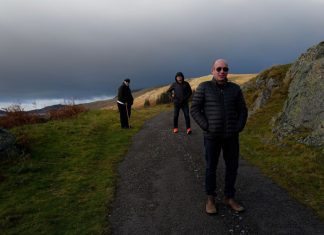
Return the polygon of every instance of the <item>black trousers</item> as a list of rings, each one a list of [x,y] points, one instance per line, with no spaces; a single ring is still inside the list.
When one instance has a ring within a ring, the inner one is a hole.
[[[209,195],[216,195],[215,191],[216,189],[216,170],[218,163],[219,157],[222,149],[225,164],[225,181],[224,196],[231,198],[235,196],[235,185],[237,174],[239,159],[239,138],[238,134],[229,138],[219,137],[215,137],[211,138],[204,137],[205,154],[206,164],[205,186],[206,194]]]
[[[180,109],[182,109],[185,119],[186,124],[186,128],[190,128],[190,124],[189,107],[188,102],[187,102],[180,104],[174,103],[174,115],[173,120],[174,128],[178,128],[178,120]]]
[[[128,121],[131,115],[131,105],[126,104],[128,105],[127,106],[119,103],[117,103],[120,115],[120,120],[121,128],[129,128],[130,126],[129,127],[129,123]]]

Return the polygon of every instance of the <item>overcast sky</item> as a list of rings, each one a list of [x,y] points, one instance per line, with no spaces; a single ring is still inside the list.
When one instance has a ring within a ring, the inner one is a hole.
[[[116,90],[124,78],[131,78],[131,89],[136,89],[171,83],[177,71],[182,71],[187,78],[209,74],[212,61],[217,58],[227,58],[232,73],[256,73],[272,65],[292,62],[310,47],[324,40],[324,0],[307,0],[302,1],[286,0],[154,0],[0,0],[0,102],[14,102],[28,100],[51,99],[89,99],[97,97],[116,96]]]

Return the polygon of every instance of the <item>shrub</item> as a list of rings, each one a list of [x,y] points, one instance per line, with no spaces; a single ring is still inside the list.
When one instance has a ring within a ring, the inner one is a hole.
[[[163,94],[162,92],[158,98],[157,97],[156,104],[167,104],[172,102],[171,98],[170,97],[169,93],[165,92],[163,92]]]
[[[7,108],[2,109],[6,112],[6,115],[0,118],[0,126],[4,128],[9,129],[13,127],[19,126],[27,124],[32,124],[37,123],[44,122],[43,118],[36,114],[24,111],[24,109],[18,104],[14,105],[12,105]]]
[[[145,99],[144,106],[145,108],[150,107],[150,103],[149,99]]]
[[[81,105],[70,104],[61,108],[52,110],[49,111],[48,114],[50,120],[61,120],[67,118],[73,117],[81,113],[86,111],[85,107]]]
[[[48,111],[46,117],[33,112],[29,112],[25,111],[20,105],[12,105],[7,108],[2,109],[7,113],[2,117],[0,117],[0,127],[7,129],[23,125],[30,124],[41,123],[45,122],[49,120],[61,120],[67,118],[73,117],[81,113],[86,111],[85,107],[81,105],[76,105],[72,103],[61,108],[53,110]]]

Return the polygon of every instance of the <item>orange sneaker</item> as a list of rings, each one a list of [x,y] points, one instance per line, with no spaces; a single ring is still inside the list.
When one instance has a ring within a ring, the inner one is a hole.
[[[187,134],[190,135],[192,133],[191,128],[187,128]]]
[[[174,128],[173,131],[173,133],[178,133],[178,128]]]

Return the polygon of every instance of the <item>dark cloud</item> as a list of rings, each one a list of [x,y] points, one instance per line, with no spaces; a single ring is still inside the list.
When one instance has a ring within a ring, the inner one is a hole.
[[[95,0],[91,1],[79,0],[38,1],[32,0],[24,2],[15,0],[2,0],[0,6],[0,102],[21,99],[75,98],[80,99],[102,96],[114,96],[118,86],[124,78],[129,77],[133,80],[131,86],[136,89],[171,83],[176,71],[183,71],[186,77],[194,77],[208,74],[213,60],[220,57],[228,59],[233,73],[253,73],[258,72],[274,64],[290,63],[309,47],[323,40],[324,33],[321,29],[324,16],[321,11],[324,5],[321,0],[311,0],[304,3],[297,3],[293,1],[271,1],[241,0],[213,1],[209,0],[195,1],[168,0],[154,1],[145,0],[133,1],[128,0],[112,1]]]

